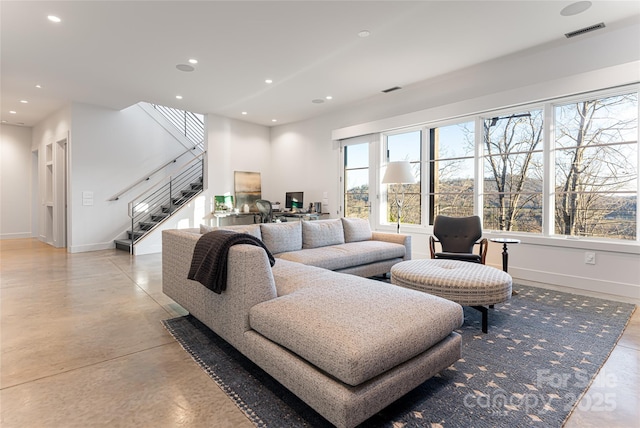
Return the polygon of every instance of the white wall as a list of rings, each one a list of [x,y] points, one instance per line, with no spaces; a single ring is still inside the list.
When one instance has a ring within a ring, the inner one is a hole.
[[[52,237],[47,235],[45,217],[46,219],[45,192],[45,145],[55,143],[69,137],[69,131],[71,127],[71,113],[70,106],[66,106],[48,117],[32,128],[32,149],[38,151],[38,190],[37,202],[38,208],[37,212],[32,212],[33,215],[38,217],[38,230],[32,232],[42,241],[47,242]],[[68,211],[68,224],[71,224],[72,218],[72,213]],[[66,236],[69,238],[73,232],[70,227]]]
[[[31,128],[2,124],[0,128],[0,239],[27,238],[32,236],[32,217],[31,213],[32,207],[32,172]]]
[[[234,195],[234,171],[241,171],[260,172],[262,181],[263,197],[268,199],[271,186],[273,170],[271,166],[270,137],[269,128],[263,126],[218,116],[211,114],[206,116],[206,135],[205,142],[207,153],[207,161],[205,165],[205,191],[181,210],[180,214],[168,220],[160,227],[143,239],[135,248],[135,255],[161,252],[161,230],[173,228],[188,228],[197,227],[201,224],[213,225],[214,196],[228,193]]]
[[[329,196],[328,211],[332,217],[336,217],[338,202],[337,198],[338,192],[339,161],[336,157],[338,153],[334,148],[334,144],[331,140],[331,129],[333,122],[330,118],[320,118],[315,120],[296,125],[272,128],[271,155],[271,175],[273,179],[269,184],[266,195],[267,199],[284,203],[285,193],[289,191],[295,192],[300,191],[304,192],[305,210],[311,202],[323,202],[325,192]]]
[[[209,168],[210,178],[209,183],[213,194],[219,195],[227,193],[234,194],[234,171],[260,172],[262,181],[263,197],[267,197],[272,177],[273,170],[271,166],[270,132],[268,127],[263,126],[213,115],[207,115],[208,134]]]
[[[298,123],[273,127],[271,136],[273,169],[277,181],[273,185],[278,193],[290,189],[290,183],[300,183],[300,190],[312,192],[319,188],[328,190],[332,213],[339,202],[340,193],[338,181],[340,152],[334,140],[498,109],[538,100],[640,81],[640,25],[636,23],[602,33],[560,42],[491,62],[446,76],[406,87],[401,91],[378,95],[326,116]],[[597,242],[580,242],[523,237],[523,244],[510,246],[510,273],[521,283],[540,282],[631,297],[640,298],[640,246],[636,243],[607,246]],[[414,258],[428,258],[427,242],[431,227],[403,227],[403,232],[412,234]],[[501,245],[490,245],[489,264],[501,266]],[[596,265],[584,265],[584,251],[596,251]],[[380,230],[393,231],[393,227],[379,226]],[[320,170],[316,175],[308,173]]]
[[[71,252],[87,251],[113,247],[113,239],[122,236],[122,232],[132,227],[127,213],[127,203],[148,187],[146,183],[122,196],[118,201],[108,201],[111,197],[169,160],[181,154],[185,150],[176,140],[140,107],[135,105],[121,111],[116,111],[90,105],[74,103],[72,107],[71,152],[71,184],[69,202],[72,219],[73,234],[69,247]],[[94,205],[84,206],[82,194],[87,191],[93,192]]]
[[[135,181],[183,152],[184,148],[166,130],[161,127],[139,106],[133,106],[121,111],[116,111],[95,106],[76,103],[65,108],[46,119],[33,128],[33,145],[44,154],[44,145],[69,136],[69,170],[68,221],[69,229],[67,246],[70,252],[78,252],[112,248],[114,239],[122,236],[123,232],[131,227],[127,211],[128,202],[160,178],[162,174],[125,194],[117,202],[107,200]],[[87,206],[82,203],[84,191],[93,192],[93,205]],[[40,182],[40,189],[44,189],[44,183]],[[39,167],[44,168],[42,158]],[[42,220],[39,228],[43,230]]]
[[[207,118],[208,185],[211,197],[227,193],[234,194],[234,171],[260,172],[262,181],[263,197],[268,198],[274,169],[272,168],[270,144],[270,132],[268,127],[209,114]]]

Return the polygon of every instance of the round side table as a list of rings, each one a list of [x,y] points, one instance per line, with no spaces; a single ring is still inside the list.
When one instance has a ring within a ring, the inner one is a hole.
[[[521,242],[519,239],[507,238],[491,238],[490,241],[495,243],[499,243],[503,244],[502,260],[503,270],[504,272],[508,272],[508,244],[518,244]],[[518,291],[513,290],[511,295],[516,295]]]
[[[503,271],[508,273],[508,244],[519,244],[521,241],[518,239],[504,238],[491,238],[490,241],[497,243],[502,243],[503,245],[502,259]]]

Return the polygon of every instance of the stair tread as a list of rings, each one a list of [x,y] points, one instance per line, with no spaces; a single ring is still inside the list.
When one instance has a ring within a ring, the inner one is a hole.
[[[149,221],[142,221],[138,223],[137,229],[133,231],[129,230],[126,232],[130,238],[126,238],[114,240],[117,249],[130,250],[133,240],[131,239],[132,235],[136,241],[145,235],[156,226],[172,216],[172,214],[203,191],[202,178],[200,178],[200,182],[191,183],[191,187],[180,191],[180,196],[172,197],[170,205],[160,205],[160,209],[149,216]]]

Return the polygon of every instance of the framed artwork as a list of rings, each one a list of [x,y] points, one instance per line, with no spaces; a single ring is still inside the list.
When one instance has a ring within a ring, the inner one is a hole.
[[[234,171],[234,189],[235,193],[236,207],[242,211],[245,204],[249,205],[250,212],[257,212],[258,210],[255,204],[256,200],[261,199],[261,176],[259,172]]]

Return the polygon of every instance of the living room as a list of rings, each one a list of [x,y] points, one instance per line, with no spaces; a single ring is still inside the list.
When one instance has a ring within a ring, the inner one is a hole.
[[[421,82],[401,83],[402,89],[390,93],[376,94],[316,117],[279,125],[252,123],[240,117],[230,117],[206,110],[208,163],[207,167],[208,189],[172,227],[195,226],[204,221],[215,195],[233,192],[233,171],[261,172],[263,196],[271,200],[282,200],[286,192],[303,190],[308,201],[322,201],[326,192],[331,217],[339,217],[343,196],[339,178],[344,174],[339,140],[424,124],[436,123],[453,118],[480,115],[515,106],[638,83],[638,39],[639,25],[636,14],[625,20],[607,24],[606,29],[573,39],[552,42],[461,69]],[[131,118],[140,114],[107,108],[69,98],[64,106],[31,126],[2,125],[3,154],[2,239],[40,237],[39,206],[32,154],[34,148],[44,154],[43,144],[68,136],[70,143],[68,250],[72,254],[105,249],[126,222],[126,201],[107,203],[106,199],[142,174],[130,152],[149,153],[144,165],[151,165],[170,150],[168,143],[156,149],[145,149],[145,138],[128,138],[118,131],[130,125]],[[510,247],[510,271],[516,281],[569,287],[584,293],[602,292],[622,298],[637,299],[640,292],[640,279],[638,238],[631,242],[611,242],[606,240],[564,239],[516,234],[524,242]],[[431,230],[428,222],[423,225],[402,225],[402,232],[412,234],[415,258],[428,258],[428,240]],[[374,206],[374,229],[394,232],[395,224],[380,216],[381,208]],[[32,183],[25,196],[4,187],[10,182]],[[490,250],[488,264],[500,266],[500,246],[494,245]],[[19,153],[19,167],[6,166],[8,147]],[[94,192],[93,206],[83,205],[83,192]],[[596,253],[596,265],[585,264],[584,252]],[[113,164],[118,157],[126,163],[113,172]],[[488,236],[505,236],[499,232],[488,231]],[[121,210],[124,219],[115,219],[115,213]],[[550,66],[561,61],[562,67]]]
[[[391,93],[381,93],[334,112],[289,124],[267,126],[210,113],[206,114],[209,160],[207,166],[208,183],[202,199],[183,218],[181,224],[192,227],[207,221],[214,195],[233,192],[233,171],[253,171],[261,173],[264,198],[276,201],[283,199],[286,192],[304,190],[307,202],[327,200],[331,216],[339,216],[343,196],[339,178],[343,175],[340,140],[428,123],[438,123],[456,117],[475,117],[507,107],[542,101],[573,94],[594,92],[637,82],[636,36],[637,22],[628,19],[597,32],[510,55],[451,73],[446,76],[412,84]],[[6,174],[17,174],[10,177],[43,189],[42,172],[33,171],[31,151],[36,148],[40,154],[39,171],[44,170],[45,143],[70,135],[68,248],[71,253],[111,247],[114,238],[127,227],[126,200],[108,201],[109,197],[152,168],[178,149],[158,137],[152,147],[148,143],[149,127],[134,106],[119,111],[74,101],[30,128],[15,130],[22,134],[15,149],[22,154],[19,161],[7,160]],[[522,245],[512,248],[513,276],[539,282],[557,284],[631,297],[637,296],[640,280],[640,271],[626,268],[638,258],[638,242],[575,240],[532,235]],[[45,214],[36,193],[13,192],[11,188],[2,193],[12,203],[3,203],[3,237],[39,236],[43,241]],[[418,227],[407,226],[403,229],[414,236],[415,257],[426,257],[431,218]],[[381,215],[382,209],[373,199],[373,228],[390,231],[394,225]],[[490,264],[500,265],[500,247],[494,245],[489,254]],[[584,252],[596,252],[596,265],[584,265]],[[83,205],[83,192],[93,192],[92,206]],[[159,251],[157,236],[155,243],[149,242],[150,251]],[[563,67],[546,67],[562,58]],[[4,127],[3,135],[16,127]],[[34,213],[28,218],[18,213]],[[100,222],[100,229],[90,226]],[[608,55],[591,55],[606,51]],[[176,227],[177,222],[166,226]]]

